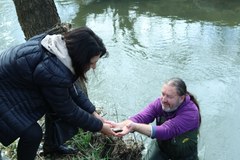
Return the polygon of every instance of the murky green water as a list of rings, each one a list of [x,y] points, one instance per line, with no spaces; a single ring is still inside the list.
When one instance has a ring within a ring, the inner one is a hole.
[[[200,103],[202,118],[202,123],[199,144],[199,156],[201,160],[234,160],[239,159],[238,153],[240,145],[240,140],[239,135],[240,129],[239,123],[240,103],[240,75],[240,1],[210,0],[170,0],[166,1],[148,0],[129,1],[125,0],[120,1],[106,0],[102,1],[58,0],[56,2],[60,16],[63,22],[70,22],[77,26],[86,25],[92,28],[103,39],[110,54],[109,58],[101,60],[95,72],[90,72],[88,85],[90,98],[97,106],[102,106],[107,112],[107,117],[118,122],[136,113],[151,101],[160,95],[161,83],[166,79],[174,76],[178,76],[184,79],[188,85],[188,90],[196,95]],[[0,1],[0,38],[0,51],[13,45],[24,42],[24,37],[17,21],[17,18],[12,1],[7,0]]]

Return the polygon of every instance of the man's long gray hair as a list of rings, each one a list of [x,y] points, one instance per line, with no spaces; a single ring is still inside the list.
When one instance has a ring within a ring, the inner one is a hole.
[[[170,85],[176,88],[177,93],[179,96],[188,95],[190,96],[190,98],[196,105],[198,107],[199,113],[200,115],[200,110],[198,102],[192,93],[191,93],[187,91],[187,87],[185,83],[181,78],[175,77],[173,78],[171,78],[165,82],[165,84]],[[201,122],[201,117],[200,120]]]
[[[177,91],[177,94],[180,96],[186,95],[187,93],[187,88],[185,83],[182,79],[175,77],[177,78],[172,78],[166,81],[165,83],[167,84],[175,87]]]

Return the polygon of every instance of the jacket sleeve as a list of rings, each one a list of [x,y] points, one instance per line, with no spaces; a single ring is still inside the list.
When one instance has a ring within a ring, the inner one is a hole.
[[[87,111],[87,112],[92,114],[95,110],[95,106],[92,104],[88,98],[84,93],[77,85],[73,84],[73,87],[70,88],[70,94],[75,103],[79,106],[84,110]]]
[[[153,122],[159,113],[157,112],[159,111],[158,107],[160,104],[160,103],[159,99],[156,99],[156,100],[152,102],[145,107],[137,114],[129,118],[131,120],[138,123],[143,123],[148,124]]]
[[[70,94],[69,90],[71,90],[72,89],[68,88],[46,87],[48,88],[43,88],[41,89],[44,96],[47,101],[50,105],[53,111],[57,113],[62,119],[67,121],[72,124],[86,130],[94,132],[99,131],[101,130],[103,125],[101,121],[86,111],[84,109],[88,108],[89,106],[89,110],[93,110],[93,107],[90,101],[85,98],[81,98],[84,99],[84,103],[80,106],[77,105],[73,100]],[[83,95],[79,95],[79,97],[85,96]],[[85,108],[83,109],[81,107]]]

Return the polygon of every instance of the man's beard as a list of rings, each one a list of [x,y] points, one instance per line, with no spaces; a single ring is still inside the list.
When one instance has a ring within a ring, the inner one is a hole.
[[[176,110],[177,110],[177,109],[180,105],[182,103],[178,102],[175,106],[171,107],[168,105],[164,105],[162,102],[162,107],[163,111],[168,112],[172,112]]]

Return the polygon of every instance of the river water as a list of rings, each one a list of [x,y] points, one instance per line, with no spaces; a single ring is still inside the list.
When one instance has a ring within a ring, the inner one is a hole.
[[[200,104],[202,119],[199,142],[199,156],[201,160],[237,160],[240,146],[240,127],[239,123],[240,103],[240,36],[240,2],[236,0],[170,0],[166,1],[148,0],[119,1],[101,0],[94,1],[68,0],[55,0],[62,22],[73,23],[74,27],[86,25],[93,29],[103,40],[110,54],[108,58],[100,60],[96,70],[88,73],[89,80],[88,85],[89,97],[96,106],[103,107],[107,114],[106,118],[116,121],[121,121],[136,113],[149,103],[160,95],[161,87],[164,80],[177,76],[183,78],[188,86],[188,90],[196,96]],[[8,0],[0,0],[0,7],[0,51],[12,46],[24,42],[24,37],[18,22],[13,2]]]

